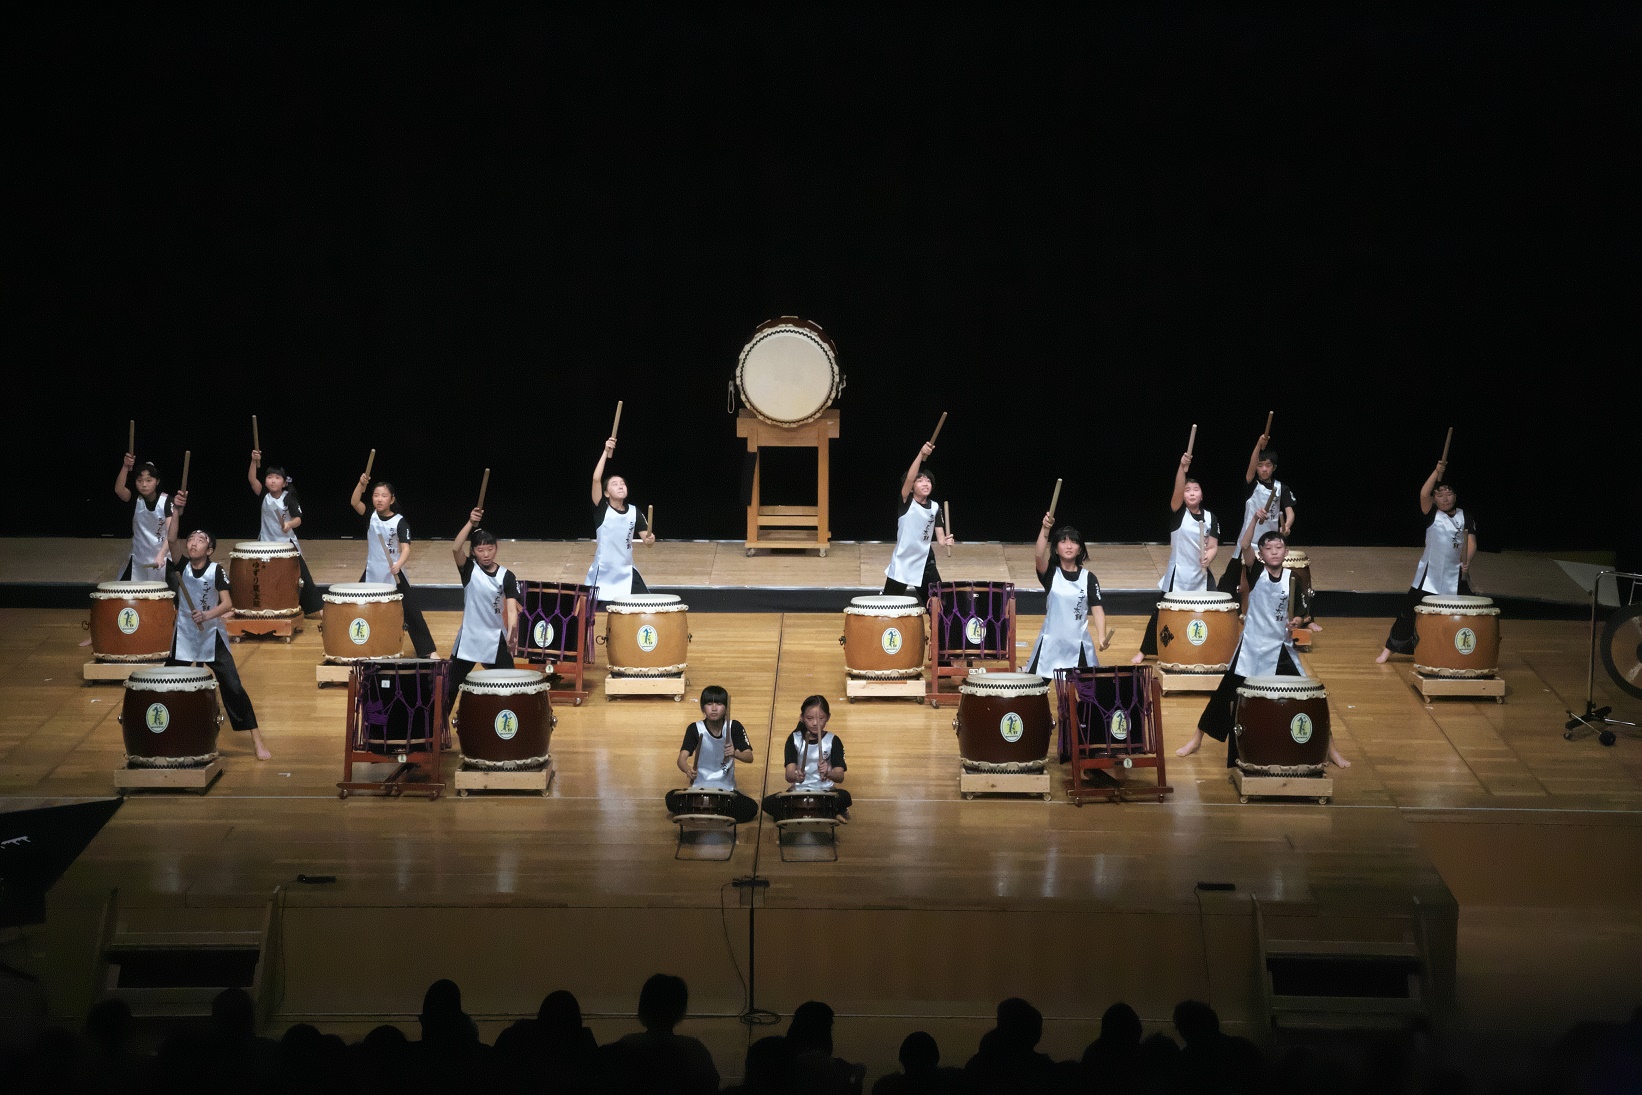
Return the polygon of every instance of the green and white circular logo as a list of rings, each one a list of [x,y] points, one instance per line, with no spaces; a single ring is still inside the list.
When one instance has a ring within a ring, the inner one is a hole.
[[[519,721],[515,712],[510,709],[504,709],[495,716],[493,723],[497,736],[504,741],[512,739],[517,733],[519,729]]]
[[[966,623],[964,633],[968,642],[973,645],[980,645],[984,642],[986,630],[984,621],[975,617],[970,617]]]
[[[655,650],[659,640],[658,632],[654,626],[646,624],[640,627],[637,634],[637,644],[641,650],[647,653]]]
[[[121,609],[117,616],[117,627],[123,634],[130,635],[136,631],[140,624],[140,616],[134,608],[128,606]]]
[[[896,627],[887,627],[881,635],[881,647],[886,654],[897,654],[903,647],[903,638],[901,632]]]
[[[154,733],[158,734],[164,732],[169,727],[169,709],[163,704],[158,702],[150,704],[145,713],[145,725]]]
[[[1454,644],[1455,648],[1458,653],[1469,656],[1473,653],[1476,647],[1476,635],[1472,629],[1462,627],[1455,633]]]
[[[1208,635],[1208,629],[1206,621],[1199,619],[1194,619],[1188,622],[1186,630],[1186,637],[1189,643],[1195,646],[1201,646],[1206,642]]]
[[[1005,714],[1000,721],[1000,733],[1005,740],[1012,743],[1018,741],[1024,733],[1024,722],[1019,714],[1011,711]]]
[[[1114,712],[1108,724],[1109,736],[1116,741],[1126,741],[1129,735],[1129,721],[1125,712],[1121,710]]]
[[[532,638],[535,645],[540,648],[545,648],[552,643],[554,636],[554,627],[546,620],[538,620],[532,630]]]
[[[1290,728],[1291,737],[1297,744],[1306,744],[1313,735],[1313,723],[1311,717],[1307,714],[1302,712],[1297,714],[1291,719]]]
[[[369,622],[363,618],[356,617],[351,622],[348,628],[348,636],[351,642],[357,645],[362,645],[369,641],[371,634],[371,630]]]

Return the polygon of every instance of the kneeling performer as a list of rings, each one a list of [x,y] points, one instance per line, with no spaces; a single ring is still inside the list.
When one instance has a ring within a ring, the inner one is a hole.
[[[740,722],[728,718],[729,696],[724,688],[715,685],[703,688],[699,704],[704,718],[689,725],[686,729],[677,762],[679,768],[690,780],[689,790],[701,789],[731,792],[720,811],[741,824],[756,818],[759,808],[755,800],[737,790],[734,769],[736,762],[753,763],[754,755],[745,728]],[[694,812],[686,800],[686,791],[674,790],[665,793],[666,807],[671,815]]]
[[[778,821],[783,819],[788,796],[797,793],[829,793],[835,797],[837,820],[847,821],[852,799],[850,793],[837,785],[844,781],[846,773],[844,747],[841,738],[824,730],[830,718],[830,707],[824,695],[811,695],[802,702],[800,722],[785,743],[784,774],[789,787],[787,792],[767,795],[762,808]]]

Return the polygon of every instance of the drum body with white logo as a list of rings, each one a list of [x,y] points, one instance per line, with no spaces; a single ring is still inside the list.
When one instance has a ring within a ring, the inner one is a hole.
[[[1045,768],[1053,721],[1049,702],[1050,681],[1033,673],[973,673],[961,684],[958,712],[954,722],[963,767],[978,772],[1037,772]]]
[[[606,635],[610,672],[617,676],[680,676],[686,669],[689,637],[688,608],[677,595],[636,595],[606,602]]]
[[[846,669],[850,676],[865,679],[908,679],[918,677],[922,671],[925,638],[924,607],[916,598],[905,596],[864,596],[853,599],[845,610],[843,639]]]
[[[95,660],[106,662],[163,662],[170,656],[176,620],[175,594],[164,582],[154,581],[100,582],[91,595],[90,637]]]
[[[1229,670],[1241,633],[1237,601],[1231,594],[1215,591],[1193,592],[1173,592],[1165,593],[1158,605],[1157,643],[1158,647],[1158,668],[1176,673],[1223,673]]]
[[[175,667],[139,667],[127,677],[119,722],[130,767],[201,767],[217,759],[217,738],[220,721],[216,680],[208,669],[183,666]]]
[[[462,682],[459,711],[455,719],[463,761],[475,769],[514,770],[539,768],[547,762],[554,721],[547,677],[539,671],[512,669],[475,670]]]
[[[1415,607],[1417,644],[1414,653],[1414,667],[1417,672],[1431,676],[1454,678],[1485,678],[1497,675],[1499,666],[1500,632],[1498,607],[1488,597],[1460,595],[1450,596],[1428,595]]]
[[[758,418],[774,426],[793,428],[814,421],[830,406],[842,388],[834,342],[816,323],[789,315],[761,323],[739,356],[735,382],[743,403]]]
[[[1313,621],[1313,593],[1312,574],[1308,556],[1303,550],[1291,549],[1286,552],[1282,566],[1289,585],[1289,595],[1290,615],[1299,617],[1303,626]]]
[[[1238,766],[1248,773],[1276,775],[1313,775],[1321,772],[1329,754],[1330,726],[1327,693],[1321,682],[1309,677],[1283,676],[1249,676],[1237,690],[1236,722],[1233,730],[1237,734]]]
[[[396,586],[381,583],[340,583],[331,585],[324,595],[323,634],[326,661],[343,664],[399,657],[402,649],[403,599]]]
[[[288,542],[258,542],[238,542],[230,554],[229,576],[235,616],[249,618],[288,618],[300,616],[300,554],[296,546]]]

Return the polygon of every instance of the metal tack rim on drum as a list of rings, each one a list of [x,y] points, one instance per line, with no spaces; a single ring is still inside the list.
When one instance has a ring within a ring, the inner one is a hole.
[[[236,543],[230,553],[230,559],[238,558],[244,559],[294,558],[299,556],[300,552],[295,545],[288,542],[255,541]]]
[[[1479,596],[1457,595],[1450,596],[1428,595],[1415,608],[1417,613],[1437,615],[1453,615],[1496,616],[1501,613],[1490,597]]]
[[[461,691],[480,695],[527,695],[549,690],[550,685],[545,674],[537,671],[514,669],[484,669],[471,672],[461,686]]]
[[[209,670],[196,667],[161,667],[135,668],[127,678],[127,686],[133,690],[163,692],[183,692],[216,689],[216,680]]]
[[[795,428],[819,419],[843,389],[834,344],[818,324],[796,317],[781,317],[761,324],[740,353],[734,383],[746,407],[759,419],[776,427]]]
[[[164,582],[142,581],[120,582],[99,582],[90,597],[99,600],[119,600],[124,599],[147,600],[175,600],[175,594]]]
[[[1160,610],[1175,609],[1173,610],[1188,609],[1198,611],[1236,612],[1239,608],[1237,601],[1231,594],[1215,591],[1205,592],[1166,592],[1156,607]]]
[[[1307,677],[1281,676],[1258,676],[1246,678],[1236,691],[1239,696],[1254,698],[1311,699],[1327,698],[1327,693],[1321,681]]]
[[[1286,554],[1281,566],[1287,568],[1296,569],[1309,566],[1309,558],[1305,552],[1297,549],[1291,549]]]
[[[323,599],[329,603],[344,604],[383,603],[403,599],[396,586],[383,583],[338,583],[330,586],[324,594]]]
[[[876,595],[853,598],[843,611],[848,615],[894,618],[922,613],[924,607],[917,599],[909,596]]]
[[[614,599],[604,602],[602,606],[609,612],[632,614],[678,612],[688,611],[688,607],[678,595],[667,595],[645,595]]]
[[[1050,686],[1049,680],[1036,674],[1003,672],[972,673],[959,685],[962,694],[1006,696],[1013,695],[1029,696],[1046,695]]]

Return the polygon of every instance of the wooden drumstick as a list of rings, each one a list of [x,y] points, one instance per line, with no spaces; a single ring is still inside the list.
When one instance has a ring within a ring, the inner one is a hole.
[[[952,522],[950,514],[950,502],[948,501],[943,503],[945,515],[945,521],[948,543],[945,547],[945,557],[950,558],[951,552],[950,540],[952,539]]]
[[[179,580],[178,587],[179,591],[182,595],[191,615],[197,609],[195,603],[191,595],[187,590],[185,581]],[[196,622],[197,629],[203,632],[203,624]]]
[[[191,450],[185,450],[185,454],[182,473],[179,488],[179,493],[186,492],[189,477],[191,458]]]
[[[393,577],[392,570],[394,559],[392,554],[389,549],[385,539],[381,533],[377,533],[376,537],[381,547],[388,564],[390,580]]]
[[[1194,450],[1195,442],[1195,438],[1197,431],[1197,424],[1193,423],[1191,427],[1186,455],[1191,456]]]
[[[654,532],[653,521],[653,505],[647,505],[646,522],[646,531],[650,533],[653,537]]]
[[[931,436],[929,443],[933,446],[946,421],[948,416],[948,412],[942,412],[941,416],[935,429]]]
[[[1057,478],[1049,511],[1051,517],[1055,514],[1058,504],[1058,499],[1061,492],[1062,480]]]
[[[490,476],[490,470],[487,466],[483,473],[482,482],[477,504],[475,508],[482,510],[488,488],[488,483]]]
[[[1453,427],[1449,426],[1441,457],[1439,462],[1446,465],[1448,458],[1453,432]]]
[[[1115,637],[1115,628],[1108,628],[1104,637],[1104,646],[1109,648]]]
[[[623,406],[623,401],[619,400],[618,401],[610,436],[612,438],[617,437]]]
[[[135,420],[128,420],[128,446],[126,451],[135,454]]]
[[[1265,428],[1263,435],[1267,438],[1268,444],[1270,440],[1272,424],[1274,415],[1274,411],[1269,410]]]
[[[253,414],[252,416],[253,441],[253,448],[259,451],[261,450],[259,428],[257,415]]]
[[[366,478],[369,479],[373,467],[376,451],[374,448],[369,451],[365,473]]]

